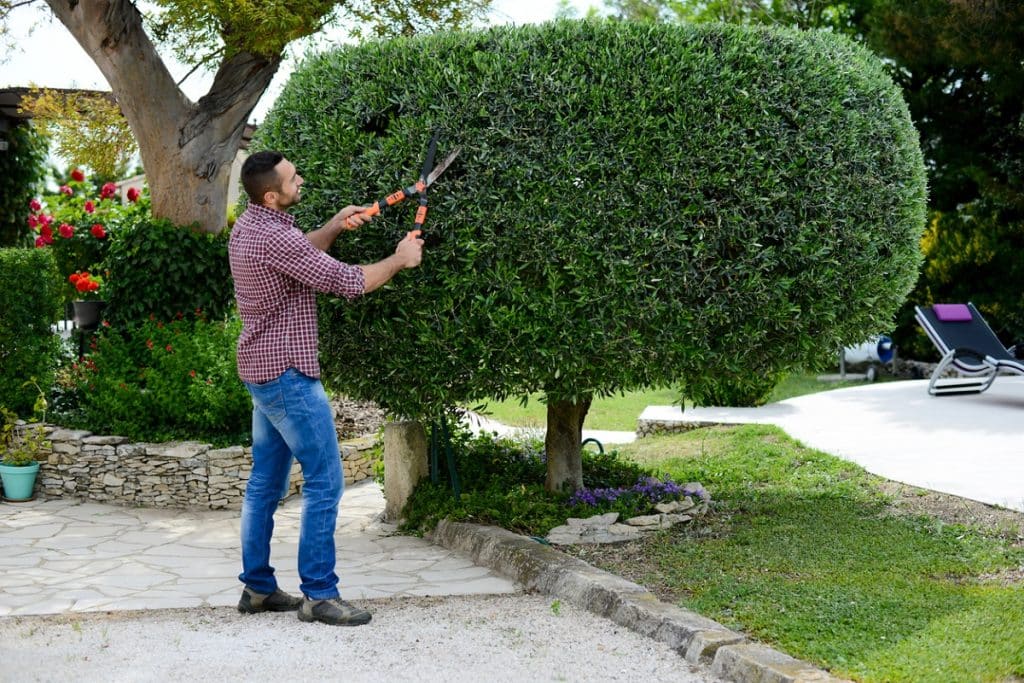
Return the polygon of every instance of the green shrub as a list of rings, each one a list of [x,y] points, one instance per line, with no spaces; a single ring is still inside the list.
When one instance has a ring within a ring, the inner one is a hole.
[[[8,144],[8,149],[0,153],[0,246],[16,246],[29,240],[31,232],[24,218],[30,201],[45,179],[48,144],[46,139],[28,123],[14,126],[2,135]]]
[[[170,320],[182,315],[190,318],[200,314],[211,321],[225,317],[233,301],[233,291],[227,252],[227,230],[219,236],[175,226],[171,222],[147,216],[123,227],[111,246],[104,262],[108,306],[104,314],[114,326],[137,323],[153,315],[162,320]]]
[[[55,265],[51,254],[45,250],[17,248],[0,249],[0,325],[0,405],[20,415],[29,414],[33,409],[38,393],[35,387],[24,385],[33,378],[40,386],[49,386],[59,355],[59,339],[53,332],[51,326],[56,318],[59,298]]]
[[[474,437],[464,430],[456,430],[452,437],[453,456],[462,491],[460,498],[455,498],[450,487],[446,461],[441,458],[438,484],[426,479],[420,482],[407,504],[403,529],[424,532],[433,528],[440,519],[467,520],[496,525],[533,535],[546,535],[553,527],[564,524],[568,517],[587,517],[613,511],[628,517],[651,512],[655,501],[635,494],[632,490],[623,491],[618,497],[580,495],[592,490],[634,487],[638,481],[654,476],[653,471],[621,458],[615,450],[598,455],[584,450],[583,457],[586,488],[572,496],[544,491],[546,466],[543,444],[537,441],[516,441],[483,434]],[[671,500],[680,496],[667,493],[658,500]],[[576,501],[591,500],[589,504]]]
[[[440,154],[460,144],[463,154],[432,189],[427,231],[441,242],[427,250],[422,268],[401,274],[394,285],[354,303],[326,301],[322,323],[325,379],[349,395],[376,400],[398,414],[421,415],[442,405],[546,391],[549,401],[585,402],[590,396],[646,386],[682,384],[694,403],[759,401],[782,372],[830,359],[836,347],[891,328],[892,317],[916,279],[925,213],[925,176],[921,153],[904,101],[877,58],[839,35],[718,25],[671,26],[572,21],[363,44],[308,59],[294,74],[255,138],[254,148],[280,148],[309,181],[296,214],[301,225],[317,226],[343,204],[377,199],[416,178],[431,132],[440,131]],[[369,262],[387,255],[411,225],[414,206],[402,206],[338,241],[335,255],[347,262]]]
[[[126,330],[106,326],[94,337],[88,354],[72,367],[73,407],[57,418],[60,423],[102,434],[116,434],[143,441],[182,439],[206,441],[220,445],[248,442],[251,425],[251,402],[235,368],[235,346],[240,329],[240,321],[234,317],[226,322],[180,319],[165,323],[154,319]]]

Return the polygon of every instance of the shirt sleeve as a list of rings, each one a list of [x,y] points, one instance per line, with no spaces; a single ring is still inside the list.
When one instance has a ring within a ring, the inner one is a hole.
[[[341,262],[313,246],[298,228],[293,227],[275,234],[269,241],[266,256],[268,267],[293,278],[320,292],[336,294],[350,300],[362,295],[365,288],[365,275],[360,267]]]

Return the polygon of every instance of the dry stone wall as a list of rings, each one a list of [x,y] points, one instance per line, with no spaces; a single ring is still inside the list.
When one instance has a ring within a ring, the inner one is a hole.
[[[51,445],[48,453],[42,460],[36,483],[36,494],[49,498],[68,497],[97,502],[164,508],[240,509],[251,466],[251,447],[235,446],[218,448],[199,442],[133,443],[124,437],[95,435],[90,432],[45,425]],[[372,476],[374,463],[378,457],[378,438],[369,436],[339,442],[346,485]],[[298,493],[303,483],[299,463],[293,463],[288,494]]]

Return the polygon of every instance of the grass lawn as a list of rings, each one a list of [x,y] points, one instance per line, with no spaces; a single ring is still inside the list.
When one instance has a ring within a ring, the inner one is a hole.
[[[635,431],[638,417],[648,405],[677,405],[680,397],[678,390],[668,389],[646,389],[594,400],[585,421],[584,428],[594,430]],[[488,402],[486,410],[489,417],[503,424],[512,426],[542,428],[546,423],[546,404],[542,402],[543,394],[531,395],[525,407],[518,399]],[[777,386],[769,398],[769,403],[801,395],[861,384],[860,380],[851,380],[840,382],[828,382],[818,381],[815,375],[800,374],[790,376]]]
[[[682,434],[646,438],[618,449],[627,457],[671,474],[676,481],[700,481],[717,501],[705,518],[628,546],[577,546],[570,551],[596,565],[645,585],[662,598],[698,612],[789,654],[859,681],[1018,681],[1024,676],[1024,516],[1007,512],[1010,521],[994,528],[970,528],[944,522],[940,516],[907,514],[894,507],[884,488],[885,481],[848,462],[801,446],[775,427],[750,425],[701,429]]]

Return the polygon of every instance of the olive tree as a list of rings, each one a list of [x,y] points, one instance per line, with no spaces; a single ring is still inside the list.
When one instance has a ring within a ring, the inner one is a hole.
[[[877,58],[841,35],[722,25],[644,25],[610,21],[562,22],[371,43],[311,57],[295,72],[254,142],[286,153],[307,180],[297,218],[311,228],[343,203],[376,199],[415,179],[431,133],[440,134],[439,155],[459,145],[463,153],[431,190],[426,235],[433,239],[420,268],[404,273],[386,289],[353,303],[324,299],[322,310],[324,376],[339,388],[406,416],[436,416],[443,406],[545,392],[549,490],[581,485],[581,429],[592,397],[635,388],[679,384],[697,404],[752,404],[762,399],[782,373],[820,359],[822,354],[886,328],[918,275],[926,193],[922,157],[906,105]],[[337,258],[364,263],[386,255],[411,224],[414,206],[399,206],[337,242]]]

